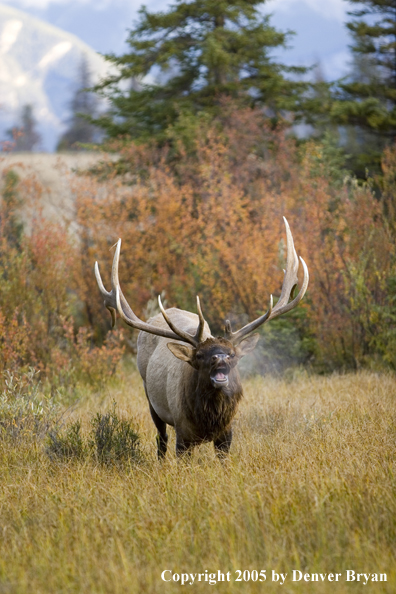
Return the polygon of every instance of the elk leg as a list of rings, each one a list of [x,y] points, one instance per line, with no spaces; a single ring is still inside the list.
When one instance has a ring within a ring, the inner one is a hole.
[[[179,437],[176,434],[176,454],[178,458],[182,458],[183,457],[186,461],[190,459],[192,452],[192,444],[183,440]]]
[[[152,419],[158,431],[156,438],[158,459],[160,460],[164,458],[166,453],[167,449],[168,436],[166,430],[166,423],[161,420],[153,408],[149,401],[149,406]]]
[[[214,442],[215,451],[217,455],[220,459],[224,459],[229,452],[231,446],[232,440],[232,429],[230,428],[218,437]]]

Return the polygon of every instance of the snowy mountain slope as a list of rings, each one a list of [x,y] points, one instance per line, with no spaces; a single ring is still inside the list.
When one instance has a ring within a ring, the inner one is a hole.
[[[53,150],[59,136],[63,130],[68,116],[68,107],[75,85],[79,66],[83,57],[87,60],[93,79],[96,80],[105,74],[107,66],[103,58],[87,45],[75,36],[21,11],[0,3],[0,140],[4,140],[6,130],[16,124],[22,105],[31,104],[34,108],[35,116],[39,124],[39,131],[43,138],[41,150]]]

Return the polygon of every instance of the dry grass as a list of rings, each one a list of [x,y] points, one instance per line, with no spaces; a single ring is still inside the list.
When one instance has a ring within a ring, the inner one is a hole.
[[[168,459],[160,466],[155,457],[154,431],[138,374],[132,373],[121,387],[110,389],[100,395],[85,397],[75,414],[85,421],[97,410],[109,410],[115,397],[120,411],[134,417],[140,426],[144,456],[142,462],[123,471],[86,462],[50,462],[41,445],[30,441],[16,447],[4,442],[1,450],[0,529],[0,592],[37,593],[92,593],[177,592],[182,585],[160,580],[163,569],[189,573],[226,571],[263,569],[289,573],[282,590],[286,592],[396,592],[395,413],[396,387],[394,375],[365,374],[313,378],[303,373],[287,381],[257,378],[245,381],[245,397],[235,428],[235,438],[229,463],[225,468],[217,461],[209,444],[195,450],[191,465],[175,462],[173,434]],[[264,583],[243,582],[219,583],[211,587],[218,592],[252,592],[277,591],[279,585],[268,580]],[[339,582],[309,583],[291,581],[291,570],[343,574]],[[388,582],[364,585],[345,581],[346,569],[369,573],[387,572]],[[199,593],[208,591],[208,582],[185,587]]]

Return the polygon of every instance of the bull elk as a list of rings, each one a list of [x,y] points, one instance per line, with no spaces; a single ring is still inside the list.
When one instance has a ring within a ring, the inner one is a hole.
[[[302,299],[306,291],[309,279],[308,270],[304,260],[300,257],[304,272],[303,283],[297,296],[289,302],[294,290],[297,286],[299,262],[288,223],[284,217],[287,239],[287,263],[280,297],[274,307],[271,294],[268,312],[233,333],[230,321],[226,320],[224,337],[213,337],[202,313],[199,299],[197,296],[197,314],[175,308],[164,309],[159,296],[158,300],[161,313],[156,315],[146,322],[139,319],[126,301],[119,284],[118,270],[121,244],[121,239],[118,240],[113,262],[111,278],[111,292],[106,291],[101,278],[97,261],[95,265],[95,276],[106,307],[111,313],[114,327],[117,312],[128,326],[140,330],[137,343],[137,365],[142,377],[151,415],[158,432],[157,437],[158,458],[163,458],[167,450],[167,425],[174,426],[176,434],[176,452],[179,456],[201,442],[213,441],[216,452],[221,458],[229,452],[232,439],[232,421],[243,393],[237,365],[240,359],[255,348],[260,335],[252,333],[261,325],[293,309]]]

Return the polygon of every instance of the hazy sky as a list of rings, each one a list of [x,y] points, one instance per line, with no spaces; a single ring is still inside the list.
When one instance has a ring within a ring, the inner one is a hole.
[[[320,62],[323,75],[329,80],[342,76],[346,72],[349,58],[348,45],[350,41],[345,25],[348,2],[341,0],[269,0],[263,6],[263,11],[273,15],[271,23],[280,30],[294,30],[296,34],[290,43],[291,49],[281,54],[282,60],[290,64],[307,65]],[[7,4],[25,11],[69,32],[75,34],[97,51],[104,53],[109,52],[119,53],[124,50],[127,31],[133,25],[139,6],[144,3],[150,8],[156,10],[165,9],[170,2],[155,0],[147,0],[143,2],[139,0],[2,0],[2,4]]]

